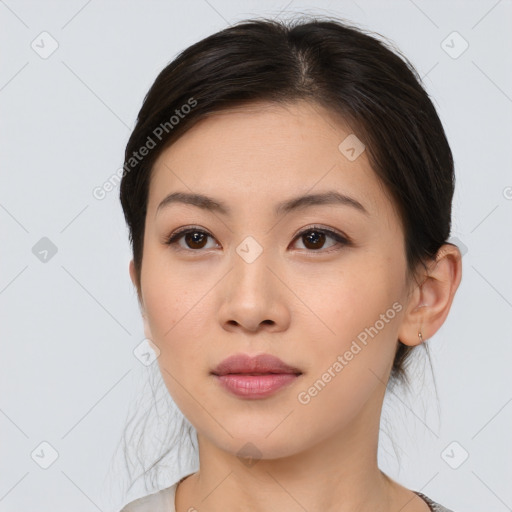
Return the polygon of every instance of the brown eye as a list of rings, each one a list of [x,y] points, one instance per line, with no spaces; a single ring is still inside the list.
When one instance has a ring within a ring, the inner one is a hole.
[[[312,249],[318,249],[322,247],[325,242],[326,236],[323,232],[317,231],[309,231],[308,233],[302,236],[305,242],[304,244],[307,248]]]
[[[209,237],[212,238],[210,234],[204,231],[197,229],[187,229],[173,234],[164,242],[168,245],[178,245],[180,249],[187,250],[198,250],[203,249],[206,245]],[[184,248],[180,243],[182,238],[185,244]]]
[[[333,241],[327,248],[339,246],[349,246],[351,243],[348,238],[334,231],[323,228],[311,227],[308,229],[304,230],[296,236],[295,240],[301,240],[305,249],[309,252],[330,252],[329,250],[321,251],[325,246],[327,240],[330,239]],[[178,250],[187,250],[191,252],[200,252],[204,248],[212,248],[216,247],[206,247],[209,237],[214,241],[213,236],[207,232],[200,229],[188,228],[190,229],[184,229],[173,234],[164,242],[168,245],[176,245]],[[185,245],[180,244],[182,238]]]
[[[323,228],[312,227],[299,233],[296,238],[301,240],[305,248],[312,252],[329,252],[327,251],[320,251],[318,250],[323,249],[327,239],[335,241],[327,247],[350,245],[350,241],[339,233]]]
[[[198,249],[203,248],[206,243],[207,235],[202,232],[195,231],[191,232],[185,233],[184,239],[186,244],[193,249]]]

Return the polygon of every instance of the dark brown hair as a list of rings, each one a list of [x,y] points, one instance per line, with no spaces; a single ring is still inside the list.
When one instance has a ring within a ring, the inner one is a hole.
[[[129,230],[139,290],[143,251],[144,229],[152,167],[161,152],[208,114],[232,107],[259,101],[282,103],[305,100],[320,106],[350,126],[352,131],[365,145],[370,164],[392,199],[403,225],[408,272],[413,272],[418,263],[425,264],[449,238],[451,223],[451,205],[454,188],[454,168],[452,154],[439,117],[413,66],[392,44],[379,40],[375,34],[336,19],[315,18],[307,20],[297,19],[286,22],[258,19],[239,22],[188,47],[161,71],[146,96],[126,148],[123,177],[120,188],[120,199]],[[405,365],[412,348],[398,341],[390,379],[408,384]]]

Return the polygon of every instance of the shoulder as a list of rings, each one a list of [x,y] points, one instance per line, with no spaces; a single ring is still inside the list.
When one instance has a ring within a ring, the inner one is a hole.
[[[177,483],[173,485],[161,490],[134,500],[125,505],[120,512],[175,512],[175,495]]]
[[[412,491],[414,492],[419,496],[427,503],[429,507],[432,512],[454,512],[453,510],[449,509],[438,503],[434,501],[430,498],[424,494],[418,491]]]

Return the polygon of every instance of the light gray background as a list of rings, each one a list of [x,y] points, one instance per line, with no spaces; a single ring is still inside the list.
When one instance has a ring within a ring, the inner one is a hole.
[[[390,395],[385,401],[379,462],[382,469],[405,486],[421,491],[457,512],[512,510],[510,429],[512,422],[511,350],[511,234],[512,186],[510,145],[512,141],[511,1],[501,0],[455,2],[415,0],[376,2],[363,0],[334,2],[197,0],[187,2],[90,0],[46,1],[0,0],[2,63],[0,72],[1,166],[0,213],[2,240],[0,271],[1,342],[0,373],[0,511],[116,511],[128,500],[147,493],[141,485],[124,497],[119,490],[123,464],[111,465],[128,410],[140,393],[149,371],[132,353],[144,338],[136,297],[128,275],[130,248],[116,188],[100,201],[91,194],[122,166],[124,148],[144,96],[158,73],[182,49],[233,22],[255,15],[287,17],[295,11],[343,17],[393,40],[418,69],[443,121],[455,158],[457,179],[452,233],[465,247],[462,282],[447,321],[430,343],[440,408],[429,367],[419,352],[414,392],[410,396]],[[45,236],[57,247],[57,253],[43,262],[34,253]],[[170,485],[182,475],[175,466],[160,486]],[[59,44],[57,50],[45,59],[40,56],[53,44],[45,31]],[[41,467],[54,450],[59,456],[46,470]],[[466,51],[453,59],[464,44],[455,31],[470,45]]]

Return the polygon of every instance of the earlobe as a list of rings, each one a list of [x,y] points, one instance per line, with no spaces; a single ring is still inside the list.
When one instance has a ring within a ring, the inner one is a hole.
[[[151,331],[147,317],[146,313],[143,310],[142,315],[144,327],[144,334],[145,338],[151,340],[152,342],[152,335]]]
[[[132,259],[129,264],[129,270],[130,278],[134,287],[135,287],[138,299],[139,305],[142,310],[143,306],[141,294],[141,290],[140,290],[136,271],[135,266],[133,259]]]
[[[427,273],[421,282],[414,289],[399,332],[399,340],[406,345],[415,346],[430,338],[437,332],[444,322],[449,312],[457,289],[460,283],[462,273],[461,254],[458,248],[451,244],[445,244],[439,250],[435,259],[429,264]]]
[[[139,301],[140,308],[144,326],[144,334],[146,339],[152,340],[152,336],[151,331],[143,303],[141,299],[140,294],[138,288],[135,267],[133,259],[129,262],[129,272],[132,283],[135,288],[136,288]]]
[[[135,271],[135,267],[133,259],[129,261],[129,274],[133,285],[136,287],[136,280]]]

